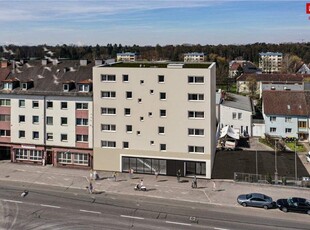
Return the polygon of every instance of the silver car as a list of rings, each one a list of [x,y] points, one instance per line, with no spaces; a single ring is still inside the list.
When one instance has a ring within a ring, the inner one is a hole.
[[[260,207],[266,209],[272,208],[275,207],[275,203],[272,199],[272,198],[266,195],[258,193],[252,193],[248,194],[238,195],[237,202],[244,207],[248,206],[255,207]]]

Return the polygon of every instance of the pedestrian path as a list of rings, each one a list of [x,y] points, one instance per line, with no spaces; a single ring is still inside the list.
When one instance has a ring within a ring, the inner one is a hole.
[[[230,206],[238,206],[236,202],[236,197],[240,194],[255,192],[259,192],[264,193],[276,199],[295,196],[304,197],[310,200],[310,189],[302,188],[290,188],[278,186],[249,184],[247,183],[236,183],[232,181],[197,179],[197,188],[193,189],[191,186],[192,179],[181,177],[179,183],[176,177],[172,177],[159,175],[156,180],[156,175],[151,175],[119,173],[113,178],[113,172],[98,171],[99,180],[92,180],[94,195],[99,196],[105,193],[154,197],[167,199],[180,200],[192,202],[197,202],[203,204],[210,204]],[[0,161],[0,181],[16,181],[22,183],[29,191],[33,184],[56,186],[60,189],[67,190],[70,188],[81,189],[87,191],[86,188],[90,182],[90,171],[86,170],[59,168],[50,166],[46,166],[19,164],[4,161]],[[146,192],[134,190],[135,185],[140,182],[141,178],[147,188]]]

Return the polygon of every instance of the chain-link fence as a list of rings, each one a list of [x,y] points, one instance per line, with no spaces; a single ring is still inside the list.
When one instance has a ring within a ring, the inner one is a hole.
[[[270,184],[278,184],[286,186],[308,187],[310,188],[310,179],[309,177],[297,178],[297,180],[294,179],[296,178],[290,177],[279,176],[275,179],[275,175],[268,174],[268,175],[255,174],[245,173],[235,172],[234,175],[234,181],[239,182],[257,183]]]

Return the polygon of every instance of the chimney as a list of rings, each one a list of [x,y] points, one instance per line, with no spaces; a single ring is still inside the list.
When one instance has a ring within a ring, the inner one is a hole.
[[[45,66],[47,65],[47,59],[43,59],[42,61],[42,65]]]
[[[87,66],[87,60],[80,60],[80,66]]]
[[[8,61],[6,60],[2,60],[1,63],[1,67],[0,68],[7,68],[8,64]]]

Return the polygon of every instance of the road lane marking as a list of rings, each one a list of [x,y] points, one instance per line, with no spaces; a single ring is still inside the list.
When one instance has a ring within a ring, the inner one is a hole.
[[[96,214],[101,214],[101,212],[96,211],[92,211],[80,209],[81,212],[84,212]]]
[[[7,202],[18,203],[24,203],[22,201],[8,200],[4,199],[3,201]]]
[[[214,227],[215,230],[228,230],[230,229],[220,228]]]
[[[191,226],[191,224],[186,223],[176,222],[166,221],[166,223],[180,225],[187,226]]]
[[[39,204],[44,207],[56,208],[60,208],[62,207],[56,206],[51,205]]]
[[[207,194],[205,190],[203,190],[203,191],[205,195],[211,204],[211,202],[212,202],[208,195]]]
[[[137,219],[141,219],[141,220],[145,218],[133,216],[121,215],[119,215],[122,217],[127,218]]]

